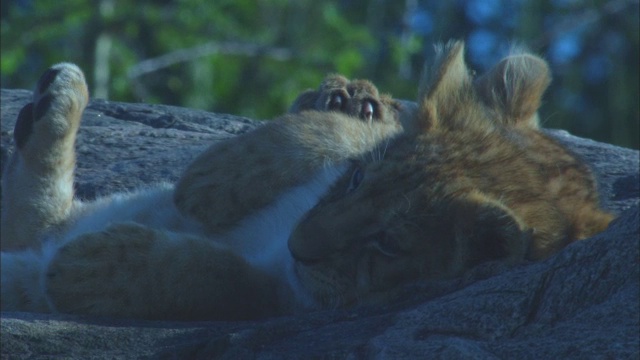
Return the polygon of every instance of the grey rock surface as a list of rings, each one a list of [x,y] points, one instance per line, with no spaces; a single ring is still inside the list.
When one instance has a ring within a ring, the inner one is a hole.
[[[455,280],[407,285],[402,301],[386,307],[316,312],[255,322],[155,322],[63,315],[2,312],[0,346],[2,359],[101,358],[203,359],[360,358],[399,359],[467,358],[482,359],[638,359],[640,355],[640,194],[639,152],[572,136],[564,131],[550,130],[551,134],[586,160],[597,174],[604,206],[619,215],[609,229],[593,238],[575,243],[548,260],[509,268],[497,263],[484,264]],[[86,111],[78,139],[77,195],[85,199],[161,181],[175,181],[188,162],[209,144],[255,128],[259,123],[248,119],[174,107],[93,100]],[[18,111],[29,100],[30,92],[19,90],[1,90],[2,164],[13,150],[12,131]]]
[[[257,126],[258,122],[245,118],[161,105],[126,104],[101,100],[92,100],[85,112],[78,135],[76,147],[78,156],[76,175],[76,195],[83,199],[92,199],[102,194],[135,189],[146,184],[168,181],[176,181],[188,163],[209,144],[247,131]],[[31,92],[24,90],[4,90],[0,91],[2,105],[0,109],[2,137],[2,164],[13,150],[12,141],[12,134],[18,112],[31,99]]]

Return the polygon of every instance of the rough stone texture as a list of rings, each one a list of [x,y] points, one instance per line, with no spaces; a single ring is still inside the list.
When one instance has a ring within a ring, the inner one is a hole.
[[[88,358],[216,358],[233,359],[256,358],[382,358],[451,358],[584,359],[588,358],[637,359],[640,355],[639,152],[575,137],[563,131],[549,132],[589,162],[597,174],[605,206],[620,215],[607,231],[590,239],[576,243],[544,262],[530,263],[510,270],[499,264],[485,264],[454,281],[423,283],[407,285],[404,300],[388,307],[318,312],[257,322],[151,322],[50,314],[2,313],[0,346],[3,359]],[[174,181],[189,161],[208,144],[254,128],[257,123],[247,119],[173,107],[93,101],[86,112],[78,139],[77,195],[85,198],[160,181]],[[12,150],[11,136],[16,114],[29,99],[30,91],[3,90],[1,94],[2,142],[2,162]]]
[[[119,103],[93,99],[85,112],[78,135],[76,148],[78,153],[76,193],[80,198],[91,199],[101,194],[106,194],[118,191],[130,190],[143,185],[163,181],[176,181],[188,163],[209,144],[249,130],[258,124],[250,119],[168,106]],[[30,100],[31,92],[23,90],[0,90],[2,104],[0,114],[2,121],[2,164],[12,149],[12,134],[17,113]]]

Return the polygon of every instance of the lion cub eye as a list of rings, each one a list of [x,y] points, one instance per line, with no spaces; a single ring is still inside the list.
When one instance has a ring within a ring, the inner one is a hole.
[[[360,167],[356,167],[352,174],[349,184],[349,185],[346,191],[346,195],[357,189],[364,177],[364,174]]]
[[[339,93],[335,93],[333,94],[332,94],[330,99],[329,102],[328,107],[330,110],[334,110],[338,111],[342,110],[346,102],[345,96]]]
[[[374,105],[371,101],[367,100],[363,102],[363,103],[360,116],[365,120],[370,122],[373,118],[374,112]]]

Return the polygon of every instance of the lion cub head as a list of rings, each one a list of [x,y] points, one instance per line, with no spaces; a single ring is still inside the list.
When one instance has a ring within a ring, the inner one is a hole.
[[[451,278],[482,262],[496,260],[515,263],[527,258],[542,258],[564,246],[570,239],[571,234],[566,217],[546,188],[547,182],[540,172],[540,159],[526,155],[532,149],[519,141],[527,133],[511,133],[506,129],[523,127],[537,130],[537,112],[541,97],[551,77],[544,60],[529,54],[514,55],[506,58],[484,76],[475,79],[464,63],[463,43],[455,42],[438,49],[435,61],[422,80],[417,109],[408,130],[388,147],[383,157],[369,156],[354,160],[351,171],[335,184],[330,192],[301,221],[290,237],[288,245],[295,262],[296,275],[306,289],[325,307],[349,306],[358,303],[377,303],[389,301],[401,285],[413,280]],[[335,107],[342,103],[333,96],[314,97],[310,94],[308,99],[303,99],[293,107]],[[362,108],[350,110],[362,114]]]

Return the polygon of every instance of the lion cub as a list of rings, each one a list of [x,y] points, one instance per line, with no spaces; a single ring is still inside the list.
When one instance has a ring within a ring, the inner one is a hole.
[[[528,53],[508,56],[482,77],[474,79],[464,63],[463,43],[456,42],[438,48],[434,65],[425,71],[416,112],[411,126],[417,132],[403,134],[388,147],[382,159],[372,158],[356,163],[300,222],[289,240],[289,248],[296,261],[296,273],[302,284],[325,306],[388,302],[400,284],[410,280],[446,278],[456,276],[481,262],[500,260],[514,263],[526,259],[544,259],[574,240],[586,238],[605,229],[612,219],[611,215],[599,209],[595,183],[589,169],[568,151],[538,130],[537,112],[542,94],[551,79],[545,61]]]
[[[463,43],[453,43],[439,49],[435,62],[422,81],[416,112],[406,111],[367,82],[350,82],[339,76],[328,77],[318,90],[303,93],[290,109],[292,113],[244,135],[214,145],[191,163],[176,186],[166,185],[130,194],[119,194],[87,204],[72,201],[73,143],[87,95],[81,70],[67,63],[55,66],[42,76],[31,103],[21,112],[14,132],[18,149],[3,178],[2,257],[2,310],[55,311],[152,319],[251,319],[310,309],[390,302],[401,285],[413,280],[453,277],[486,260],[513,262],[546,258],[573,240],[587,237],[606,228],[612,217],[598,208],[596,185],[588,169],[569,152],[539,131],[536,112],[550,76],[544,61],[530,54],[509,56],[481,78],[473,79],[463,61]]]
[[[212,146],[191,164],[176,187],[166,184],[124,194],[115,194],[86,204],[73,198],[74,144],[83,111],[89,99],[83,72],[74,64],[62,63],[52,67],[42,75],[34,92],[33,100],[20,111],[13,134],[17,148],[3,175],[2,213],[1,306],[5,310],[77,313],[151,319],[249,319],[291,312],[315,306],[315,302],[292,275],[293,260],[287,248],[287,240],[296,223],[349,167],[352,160],[368,154],[401,130],[393,102],[380,96],[374,86],[363,81],[352,84],[340,77],[329,77],[323,84],[334,84],[329,88],[322,87],[316,95],[328,101],[297,107],[294,111],[251,132]]]

